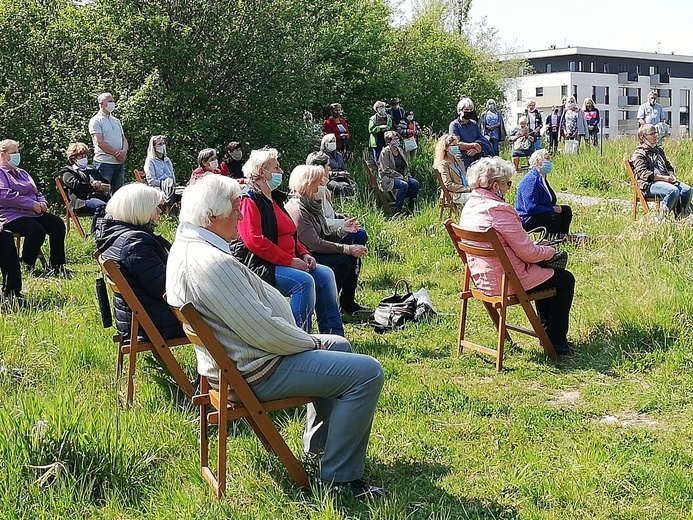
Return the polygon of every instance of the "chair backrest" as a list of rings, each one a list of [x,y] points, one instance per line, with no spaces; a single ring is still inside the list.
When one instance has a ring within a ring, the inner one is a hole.
[[[525,292],[496,232],[492,227],[482,231],[474,231],[466,230],[454,224],[451,219],[447,219],[444,223],[458,254],[465,265],[465,290],[469,289],[468,281],[469,271],[467,255],[486,257],[494,257],[498,259],[503,269],[503,274],[501,284],[501,295],[505,297],[508,293],[508,283],[512,286],[518,296],[523,295]]]
[[[145,172],[135,169],[133,171],[135,179],[138,183],[140,183],[147,184]]]
[[[370,165],[371,164],[375,164],[371,159],[369,164],[369,159],[362,159],[362,163],[367,176],[369,181],[369,186],[374,189],[379,189],[377,179]]]
[[[65,190],[65,187],[62,180],[58,175],[54,179],[58,193],[60,194],[63,201],[66,206],[67,211],[69,211],[70,201],[68,196]]]
[[[238,397],[243,405],[253,413],[262,413],[263,407],[233,362],[229,357],[209,326],[192,303],[186,303],[180,307],[169,305],[176,316],[182,324],[187,337],[191,343],[204,348],[212,357],[219,368],[219,385],[227,383]]]

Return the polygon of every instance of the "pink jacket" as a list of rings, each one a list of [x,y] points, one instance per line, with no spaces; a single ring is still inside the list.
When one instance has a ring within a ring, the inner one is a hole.
[[[478,188],[473,190],[461,214],[460,227],[472,231],[484,231],[491,227],[495,229],[510,261],[514,268],[525,291],[534,288],[553,276],[553,269],[539,267],[535,262],[550,259],[556,251],[551,247],[534,245],[529,236],[522,226],[521,220],[513,206],[505,202],[489,190]],[[468,262],[475,287],[488,295],[499,295],[503,270],[498,259],[468,255]],[[514,288],[509,286],[509,294],[515,294]]]

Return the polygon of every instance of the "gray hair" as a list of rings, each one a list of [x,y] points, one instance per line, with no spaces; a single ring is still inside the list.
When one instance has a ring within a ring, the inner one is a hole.
[[[472,100],[468,97],[465,97],[461,98],[457,105],[457,112],[460,113],[466,108],[469,108],[473,110],[474,106],[474,104]]]
[[[308,165],[324,167],[325,165],[329,164],[329,157],[326,153],[322,152],[313,152],[307,156],[305,164]]]
[[[545,149],[539,149],[532,154],[529,159],[529,166],[532,168],[537,168],[546,161],[550,159],[550,153]]]
[[[471,165],[466,174],[469,185],[472,189],[479,188],[490,188],[495,182],[506,181],[510,180],[515,173],[513,165],[507,161],[499,157],[490,158],[486,157],[480,159]]]
[[[385,107],[387,106],[385,102],[379,100],[374,103],[373,108],[373,109],[376,113],[380,107]]]
[[[219,175],[207,175],[185,189],[182,196],[179,218],[180,222],[184,222],[204,228],[208,227],[211,222],[211,217],[228,217],[233,210],[233,201],[241,197],[242,192],[239,183],[234,179]]]
[[[149,223],[156,208],[163,198],[163,194],[160,190],[142,183],[132,183],[123,186],[116,192],[108,202],[106,206],[106,213],[116,220],[140,226],[143,226]]]
[[[147,158],[153,159],[157,159],[156,151],[156,147],[155,142],[159,140],[163,140],[165,145],[166,141],[165,136],[161,135],[153,135],[150,139],[147,151]],[[164,152],[163,157],[165,157],[168,155]]]
[[[108,92],[106,92],[99,94],[97,97],[98,102],[99,106],[107,97],[112,97],[112,94]]]
[[[644,142],[646,134],[651,132],[656,129],[654,125],[648,124],[644,124],[639,127],[637,131],[637,137],[639,142]]]
[[[198,166],[204,168],[203,162],[209,162],[213,157],[217,156],[216,150],[212,148],[205,148],[198,153]]]
[[[523,123],[521,122],[528,123],[528,118],[525,116],[521,116],[518,120],[518,124]]]
[[[328,133],[323,136],[321,141],[320,150],[325,150],[327,144],[333,141],[337,142],[336,141],[336,137],[334,133]]]
[[[243,165],[242,170],[245,178],[252,180],[256,180],[261,177],[260,170],[270,159],[278,159],[280,153],[274,148],[265,147],[259,150],[252,150],[245,164]]]
[[[307,165],[298,165],[291,172],[289,180],[289,188],[294,192],[307,198],[311,198],[312,194],[309,188],[318,180],[322,180],[325,175],[325,172],[323,168],[319,166]]]
[[[528,101],[527,99],[526,107],[529,107],[529,105],[534,104],[536,107],[536,103],[534,99],[529,99]]]

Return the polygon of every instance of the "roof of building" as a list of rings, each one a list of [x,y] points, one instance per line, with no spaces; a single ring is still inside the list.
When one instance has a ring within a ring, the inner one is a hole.
[[[579,55],[598,56],[620,58],[630,58],[654,60],[665,61],[674,61],[688,63],[693,63],[693,56],[687,55],[678,55],[671,53],[645,52],[585,47],[580,46],[574,47],[557,48],[553,47],[548,49],[535,51],[527,51],[507,54],[506,58],[510,59],[515,58],[522,58],[526,59],[556,57],[560,56]]]

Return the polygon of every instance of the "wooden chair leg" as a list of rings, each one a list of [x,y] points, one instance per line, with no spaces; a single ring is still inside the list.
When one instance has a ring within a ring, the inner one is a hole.
[[[493,306],[493,305],[487,302],[484,302],[485,307],[489,315],[493,322],[496,329],[499,330],[500,324],[499,314],[497,310]],[[506,327],[505,332],[505,339],[509,341],[513,341],[509,334]]]
[[[169,372],[183,392],[191,399],[195,393],[191,382],[185,373],[167,345],[154,345],[152,352],[160,363],[169,370]]]
[[[225,380],[220,377],[221,384],[219,390],[219,402],[220,408],[219,412],[218,435],[218,451],[217,474],[217,486],[216,493],[218,498],[222,498],[226,490],[226,473],[228,421],[226,404],[229,396],[228,385]]]
[[[468,300],[466,299],[462,299],[461,308],[459,329],[458,332],[458,345],[457,354],[459,358],[462,354],[463,348],[462,341],[464,340],[465,336],[466,322],[467,314]]]
[[[137,350],[136,346],[133,343],[133,339],[131,336],[131,340],[129,352],[129,363],[127,379],[126,396],[126,403],[128,406],[132,405],[134,398],[134,381],[136,364]]]
[[[554,361],[558,358],[553,345],[541,323],[541,322],[534,308],[530,302],[520,302],[530,323],[546,354]]]
[[[122,377],[123,369],[123,363],[124,357],[122,348],[124,347],[120,341],[117,344],[118,349],[116,369],[116,380],[118,380]]]
[[[500,311],[500,315],[498,324],[498,337],[497,352],[496,369],[499,373],[502,369],[504,350],[504,344],[507,334],[506,328],[505,327],[506,323],[506,319],[507,307],[501,307]]]

